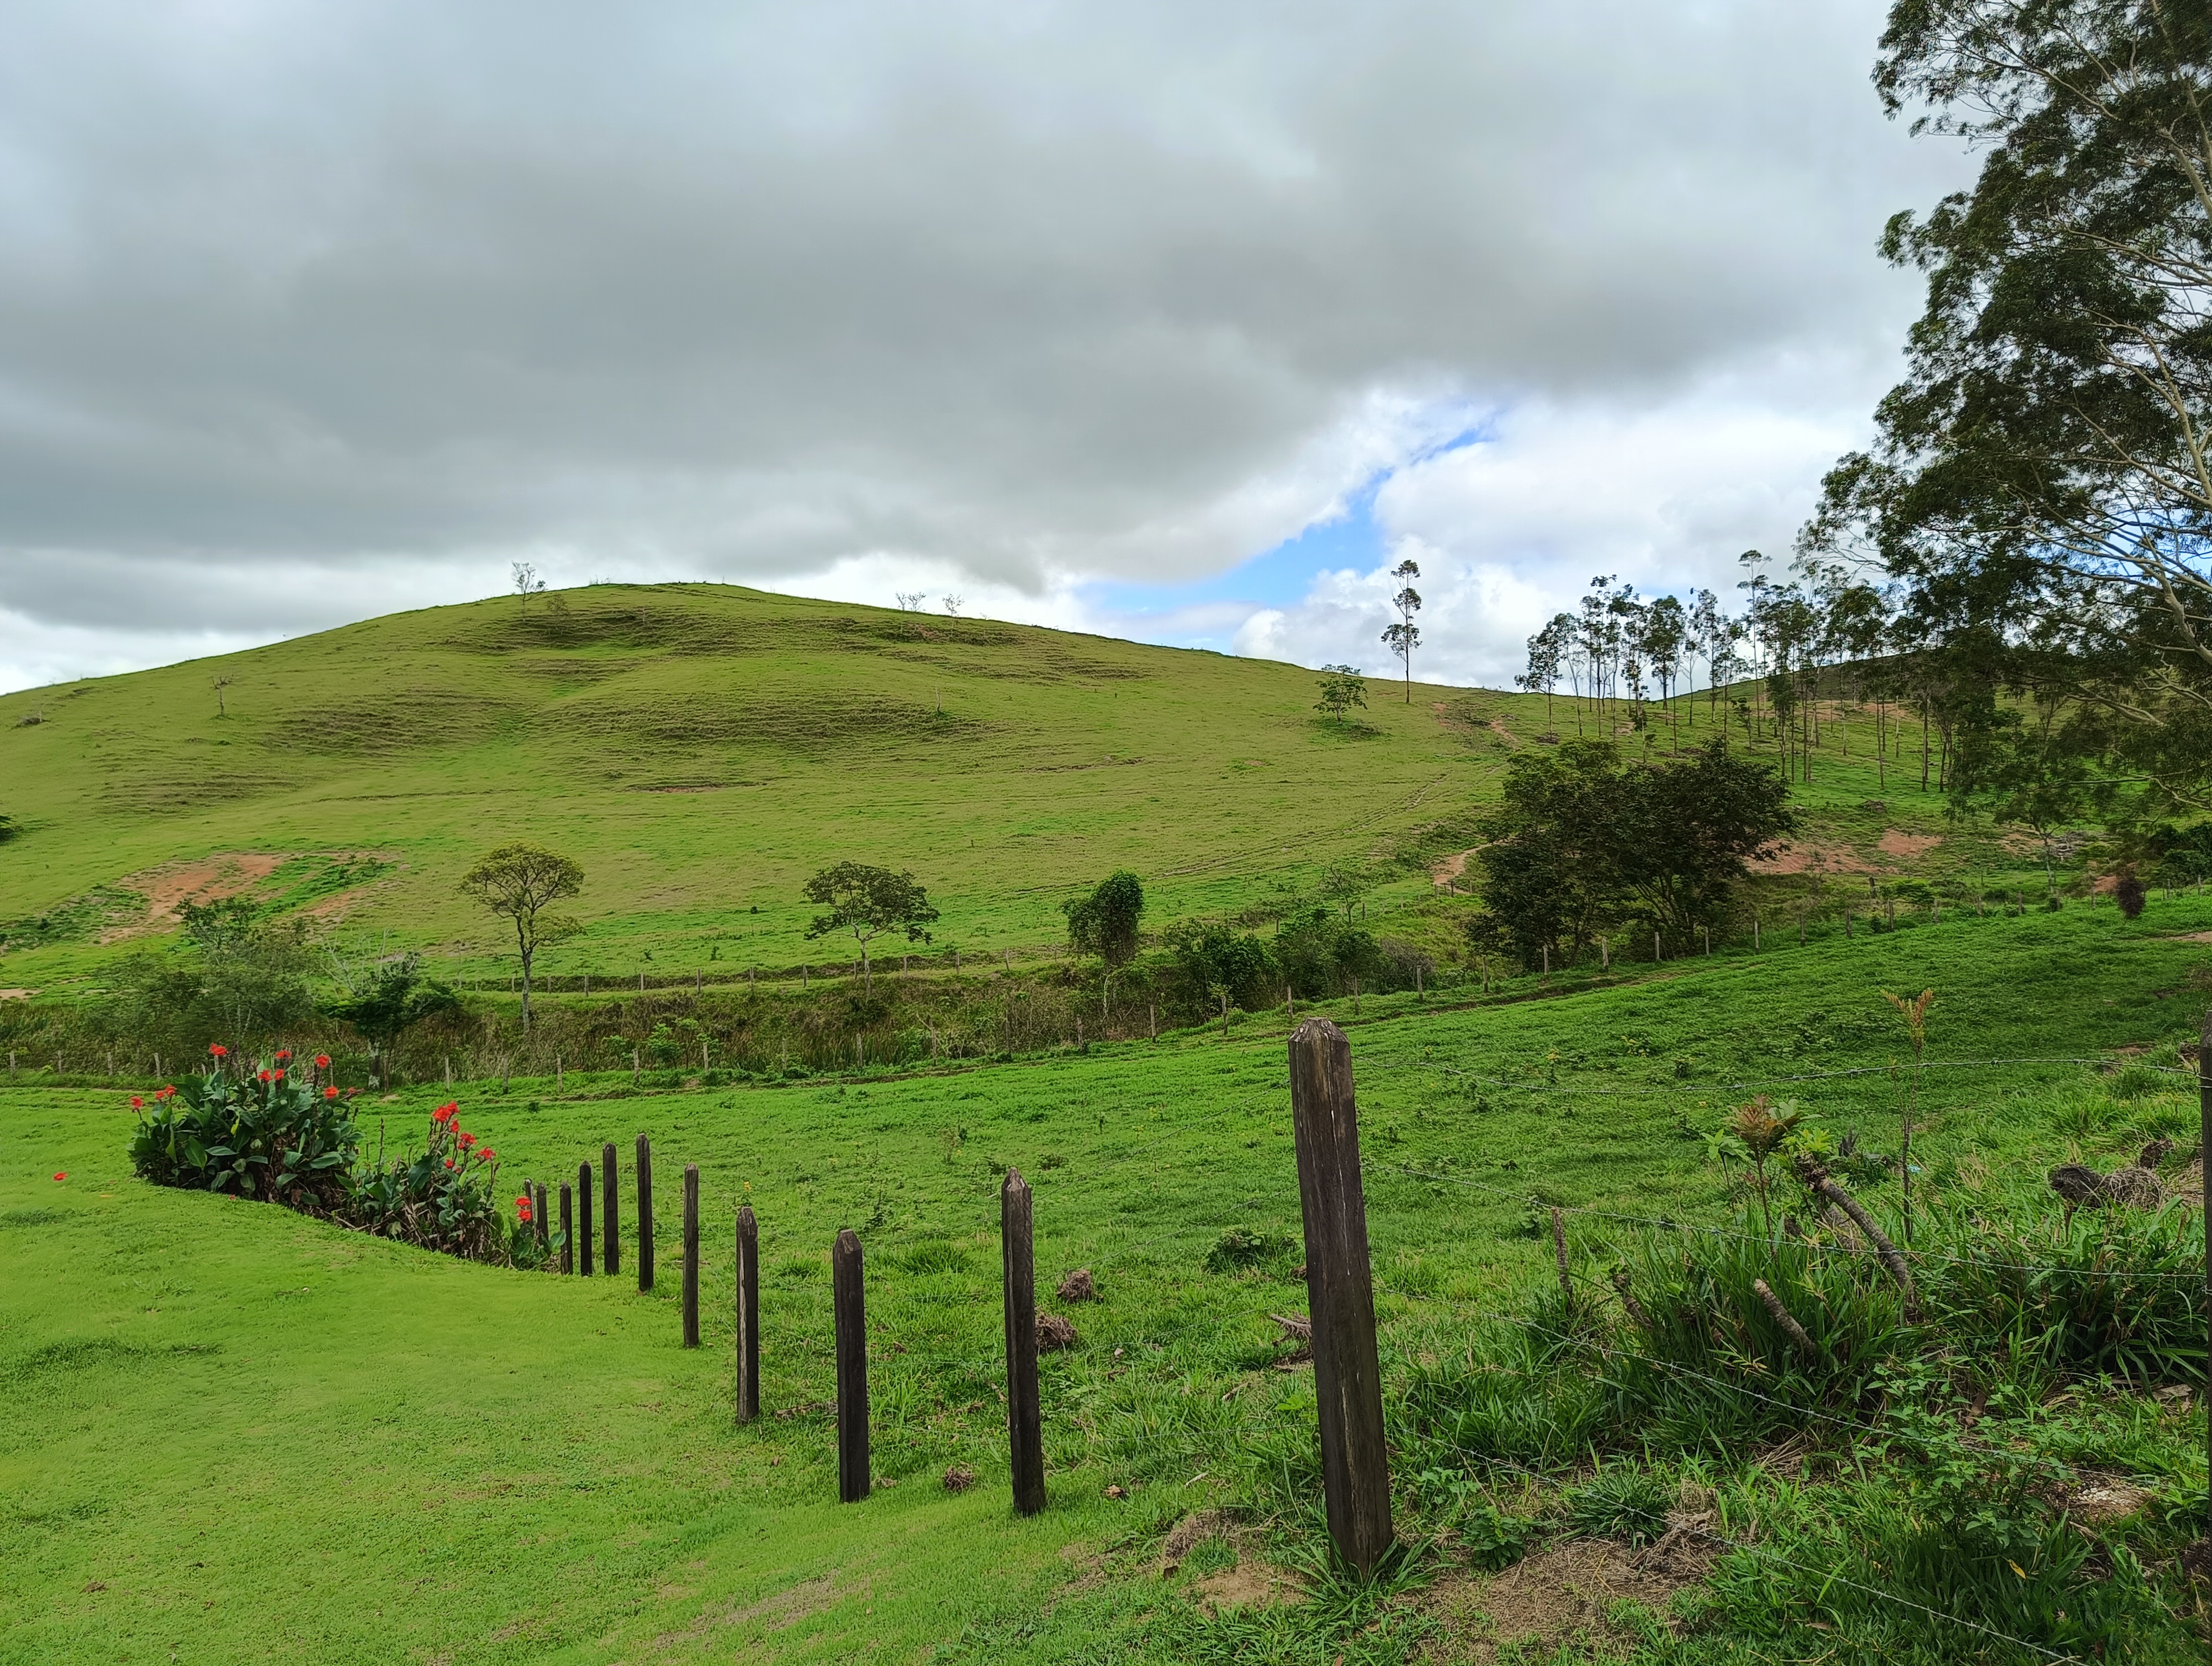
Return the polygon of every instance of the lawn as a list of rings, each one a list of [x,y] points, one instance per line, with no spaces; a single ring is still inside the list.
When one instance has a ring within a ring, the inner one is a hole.
[[[507,1177],[568,1177],[607,1140],[654,1140],[661,1287],[641,1297],[629,1276],[563,1279],[459,1264],[253,1204],[147,1188],[129,1176],[120,1094],[0,1088],[0,1660],[641,1661],[648,1659],[1398,1658],[1416,1642],[1452,1659],[1475,1638],[1439,1593],[1468,1594],[1464,1527],[1446,1532],[1408,1473],[1437,1460],[1401,1450],[1401,1528],[1430,1558],[1385,1603],[1200,1608],[1235,1561],[1297,1571],[1319,1551],[1310,1499],[1310,1375],[1284,1369],[1274,1314],[1304,1310],[1281,1016],[1012,1064],[787,1086],[632,1095],[605,1081],[560,1100],[539,1080],[461,1088],[464,1120],[497,1145]],[[2192,1084],[2149,1070],[2197,1028],[2209,905],[2185,897],[2127,924],[2110,908],[1979,919],[1679,963],[1608,988],[1485,1004],[1371,1000],[1342,1011],[1358,1069],[1386,1372],[1395,1396],[1472,1322],[1449,1304],[1519,1301],[1551,1276],[1543,1204],[1722,1224],[1739,1205],[1704,1138],[1759,1083],[1884,1152],[1895,1151],[1904,1033],[1878,991],[1936,988],[1930,1057],[2008,1062],[1928,1071],[1914,1154],[1927,1192],[1957,1201],[2076,1158],[2112,1168],[2157,1133],[2195,1145]],[[1036,1187],[1041,1298],[1075,1322],[1080,1345],[1043,1361],[1050,1509],[1023,1522],[1006,1499],[994,1190],[1009,1163]],[[867,1247],[878,1493],[856,1507],[835,1504],[827,1247],[846,1225]],[[2166,1499],[2202,1485],[2202,1408],[2144,1399],[2123,1433],[2083,1423],[2081,1460],[2130,1470]],[[729,1220],[742,1198],[762,1220],[764,1420],[742,1429],[731,1420]],[[705,1347],[680,1348],[674,1212],[684,1163],[700,1165],[708,1248]],[[1712,1485],[1783,1519],[1777,1488],[1817,1501],[1844,1481],[1776,1463],[1768,1440],[1716,1468]],[[1773,1659],[1740,1591],[1662,1659]],[[1236,1507],[1250,1537],[1161,1575],[1160,1535],[1188,1511]],[[1838,1658],[1997,1659],[1879,1632],[1880,1614],[1847,1621]],[[371,1139],[412,1140],[442,1093],[422,1087],[367,1107]],[[1577,1268],[1607,1267],[1638,1231],[1630,1221],[1572,1216]],[[1048,1286],[1073,1267],[1092,1268],[1103,1300],[1063,1305]],[[1207,1264],[1230,1228],[1261,1246],[1249,1266]],[[2179,1621],[2142,1640],[2141,1659],[2186,1658]],[[1522,1482],[1508,1467],[1468,1466],[1502,1498]],[[2071,1061],[2151,1049],[2118,1074]],[[956,1463],[981,1479],[957,1497],[939,1480]]]

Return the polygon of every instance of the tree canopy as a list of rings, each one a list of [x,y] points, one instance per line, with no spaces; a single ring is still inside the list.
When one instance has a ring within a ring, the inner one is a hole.
[[[1145,899],[1141,881],[1133,873],[1117,870],[1086,895],[1064,902],[1060,906],[1067,919],[1070,944],[1077,953],[1097,956],[1109,971],[1130,962],[1137,954]]]
[[[1766,764],[1731,752],[1717,739],[1669,763],[1625,763],[1613,743],[1583,740],[1517,753],[1508,761],[1502,800],[1480,823],[1486,913],[1480,926],[1532,966],[1548,954],[1561,964],[1584,952],[1598,935],[1630,921],[1639,921],[1679,943],[1721,917],[1748,859],[1770,850],[1775,839],[1796,824],[1781,773]]]
[[[927,926],[939,919],[939,911],[929,904],[925,890],[908,872],[894,873],[883,867],[847,861],[819,872],[808,881],[803,893],[805,899],[828,909],[811,921],[805,934],[810,940],[836,933],[850,933],[860,945],[863,961],[865,987],[872,995],[872,983],[869,945],[873,938],[890,930],[902,930],[908,941],[926,942],[931,939]]]
[[[2200,803],[2212,775],[2212,9],[2159,0],[1897,0],[1882,40],[1875,84],[1892,112],[1923,110],[1915,130],[1959,137],[1982,154],[1977,181],[1923,215],[1899,214],[1884,233],[1882,253],[1927,274],[1927,307],[1909,336],[1907,377],[1879,405],[1875,444],[1840,460],[1800,544],[1810,558],[1870,557],[1904,584],[1907,641],[1945,691],[2032,693],[2064,714],[2051,740],[2146,773],[2155,793]]]
[[[375,964],[362,972],[349,974],[342,964],[338,970],[346,993],[325,1004],[323,1010],[330,1016],[347,1023],[368,1041],[380,1065],[380,1076],[389,1085],[390,1052],[400,1036],[424,1018],[459,1009],[459,1000],[449,988],[424,976],[420,955],[411,952]]]
[[[547,912],[555,903],[580,893],[585,872],[575,860],[529,842],[517,842],[493,849],[462,878],[461,889],[496,915],[510,919],[515,931],[522,977],[521,1022],[526,1035],[530,1028],[532,972],[536,954],[543,948],[577,934],[583,928],[576,920]]]

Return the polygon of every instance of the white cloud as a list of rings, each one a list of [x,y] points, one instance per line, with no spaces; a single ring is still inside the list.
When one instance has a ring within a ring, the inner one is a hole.
[[[1432,3],[1069,7],[847,0],[786,9],[678,0],[642,11],[559,0],[359,0],[146,9],[121,0],[22,0],[0,11],[0,608],[128,640],[240,627],[206,575],[261,572],[271,630],[339,620],[376,599],[457,599],[498,589],[518,556],[562,578],[710,576],[820,587],[898,564],[1034,612],[1091,577],[1169,582],[1220,572],[1329,512],[1363,479],[1423,453],[1468,408],[1628,421],[1741,364],[1790,357],[1840,374],[1826,410],[1856,409],[1915,299],[1869,252],[1883,217],[1951,184],[1958,162],[1884,121],[1865,82],[1882,0],[1834,6]],[[1664,468],[1575,458],[1565,438],[1522,479],[1454,487],[1443,464],[1401,476],[1404,530],[1465,559],[1470,507],[1531,527],[1528,545],[1480,562],[1533,562],[1547,489],[1613,544],[1636,541],[1637,489],[1668,487]],[[1747,442],[1733,501],[1711,485],[1672,508],[1683,548],[1791,492],[1750,410],[1712,442]]]

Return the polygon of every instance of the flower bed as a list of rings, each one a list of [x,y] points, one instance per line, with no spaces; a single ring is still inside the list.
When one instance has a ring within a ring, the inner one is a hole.
[[[351,1104],[359,1090],[341,1090],[320,1079],[331,1061],[323,1055],[304,1069],[282,1051],[249,1075],[227,1068],[228,1049],[216,1046],[204,1075],[130,1102],[140,1116],[131,1148],[135,1171],[153,1183],[215,1191],[278,1203],[360,1230],[471,1260],[498,1265],[539,1266],[560,1246],[539,1244],[527,1199],[516,1200],[516,1219],[508,1220],[497,1204],[497,1153],[460,1124],[458,1102],[437,1109],[422,1152],[364,1163]]]

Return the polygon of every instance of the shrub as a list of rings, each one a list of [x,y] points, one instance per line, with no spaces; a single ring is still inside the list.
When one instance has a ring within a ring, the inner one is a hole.
[[[433,1113],[431,1132],[422,1152],[368,1170],[355,1181],[347,1212],[350,1223],[373,1233],[480,1262],[505,1263],[514,1260],[526,1220],[511,1230],[495,1202],[497,1160],[493,1150],[459,1126],[458,1104],[450,1102]]]
[[[130,1149],[135,1173],[157,1184],[216,1191],[285,1203],[312,1213],[330,1214],[343,1208],[359,1142],[348,1095],[302,1079],[290,1069],[291,1055],[281,1052],[249,1078],[234,1081],[222,1068],[228,1049],[210,1048],[210,1067],[205,1075],[156,1092],[150,1106],[137,1097],[131,1103],[141,1114]]]

